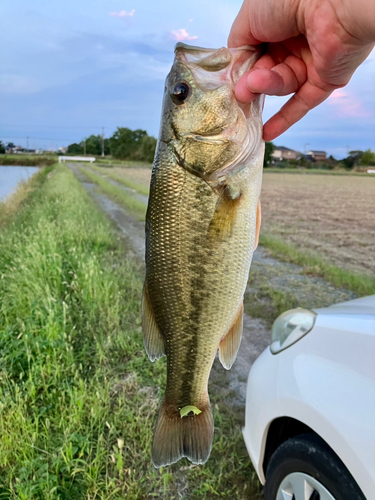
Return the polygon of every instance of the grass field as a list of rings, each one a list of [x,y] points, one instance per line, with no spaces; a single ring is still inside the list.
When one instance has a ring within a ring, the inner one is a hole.
[[[114,167],[110,169],[106,169],[102,167],[91,164],[88,168],[96,172],[106,176],[125,186],[135,190],[140,193],[147,196],[149,193],[149,169],[137,168],[125,168]],[[145,180],[148,181],[148,184],[145,183]]]
[[[215,423],[215,439],[210,460],[203,466],[194,466],[184,460],[171,467],[155,470],[150,459],[152,435],[165,378],[165,360],[150,363],[144,352],[140,324],[140,301],[142,285],[142,266],[124,257],[126,250],[110,224],[66,166],[59,165],[51,172],[42,172],[36,185],[21,202],[17,213],[8,219],[0,228],[0,380],[0,498],[13,500],[108,499],[259,499],[258,484],[241,436],[241,424],[218,396],[212,398]]]
[[[138,220],[144,220],[147,206],[142,202],[126,193],[119,187],[113,184],[106,179],[96,173],[91,169],[78,166],[79,171],[95,184],[106,194],[121,205],[133,215]]]
[[[9,155],[0,155],[0,165],[33,166],[49,166],[54,164],[57,160],[57,156],[55,155],[17,154],[13,154]]]
[[[262,233],[282,241],[287,244],[291,243],[302,252],[309,252],[342,269],[356,273],[374,277],[375,261],[375,219],[374,215],[375,193],[375,178],[340,176],[331,176],[283,174],[266,173],[264,177],[261,197],[262,203]]]

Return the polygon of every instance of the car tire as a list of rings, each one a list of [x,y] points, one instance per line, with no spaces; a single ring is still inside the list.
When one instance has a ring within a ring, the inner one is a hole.
[[[292,500],[318,500],[324,498],[332,498],[336,500],[366,500],[356,482],[340,459],[323,440],[313,433],[308,433],[289,439],[278,447],[271,457],[267,468],[264,500],[272,500],[289,498],[288,494],[290,490]],[[309,493],[302,495],[294,495],[293,486],[288,487],[290,478],[294,481],[308,480],[309,488]],[[328,494],[318,492],[328,490]]]

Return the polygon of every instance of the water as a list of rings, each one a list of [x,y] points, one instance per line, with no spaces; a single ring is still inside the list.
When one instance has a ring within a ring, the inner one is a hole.
[[[0,201],[4,201],[5,198],[14,192],[17,187],[18,183],[22,180],[27,180],[40,169],[38,167],[28,166],[0,166]]]

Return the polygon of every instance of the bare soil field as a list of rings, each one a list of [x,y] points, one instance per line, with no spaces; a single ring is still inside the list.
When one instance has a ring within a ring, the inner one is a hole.
[[[269,173],[265,172],[261,196],[262,208],[262,230],[267,234],[294,244],[301,250],[308,250],[319,255],[333,265],[362,274],[375,275],[375,178],[368,177]]]
[[[115,174],[122,177],[133,180],[135,182],[149,186],[150,182],[151,174],[151,168],[147,167],[129,167],[123,168],[119,167],[115,167],[110,170]]]

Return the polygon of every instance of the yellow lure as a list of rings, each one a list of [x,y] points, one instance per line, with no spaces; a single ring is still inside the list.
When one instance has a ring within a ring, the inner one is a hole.
[[[181,409],[180,410],[180,414],[181,418],[188,416],[189,413],[193,411],[194,415],[198,415],[203,412],[196,407],[191,405],[187,405],[189,406],[186,406]]]

